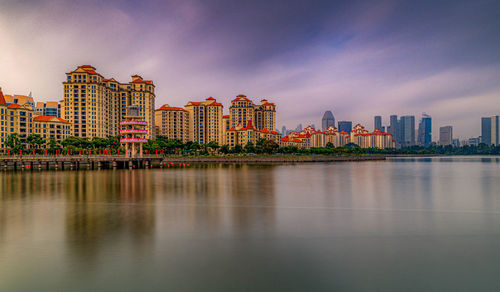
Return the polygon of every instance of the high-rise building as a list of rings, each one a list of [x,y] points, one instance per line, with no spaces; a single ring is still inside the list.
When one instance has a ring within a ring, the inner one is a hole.
[[[256,107],[253,102],[244,95],[241,94],[231,101],[231,105],[229,109],[230,113],[231,124],[231,128],[235,128],[238,124],[242,126],[246,126],[248,121],[251,121],[254,125],[255,111]]]
[[[276,108],[275,104],[267,101],[267,99],[261,100],[261,105],[255,105],[255,111],[254,109],[255,116],[254,118],[255,124],[254,124],[257,129],[266,129],[270,131],[275,131],[276,127]]]
[[[432,117],[424,113],[419,124],[418,133],[418,145],[426,147],[428,147],[432,141]]]
[[[286,134],[286,130],[287,130],[285,126],[282,126],[282,129],[281,134],[283,138]]]
[[[107,79],[95,71],[95,67],[88,65],[83,65],[77,67],[74,71],[67,73],[67,80],[63,82],[64,98],[61,102],[61,116],[66,120],[70,122],[72,126],[72,135],[79,137],[100,137],[105,138],[109,136],[113,136],[119,134],[119,123],[125,115],[127,106],[136,105],[139,109],[139,113],[147,123],[148,139],[154,138],[155,95],[154,91],[155,87],[152,81],[148,80],[143,80],[141,76],[137,75],[132,76],[132,81],[128,83],[119,83],[113,78]]]
[[[496,146],[500,145],[500,131],[499,133],[500,120],[498,115],[491,117],[491,144],[495,145]]]
[[[175,139],[179,140],[183,142],[187,142],[189,137],[189,116],[188,111],[182,108],[178,107],[170,107],[167,103],[155,111],[155,122],[158,129],[158,134],[166,137],[169,139]]]
[[[398,120],[398,116],[396,115],[391,115],[390,118],[390,124],[388,127],[388,133],[390,133],[396,143],[396,146],[400,147],[398,146],[401,144],[400,135],[400,123]]]
[[[30,92],[30,96],[20,95],[5,95],[4,97],[7,105],[13,104],[17,104],[22,106],[26,104],[30,105],[34,110],[35,106],[35,103],[33,97],[31,97],[31,93]]]
[[[444,146],[453,144],[453,135],[452,126],[442,126],[444,127],[440,127],[439,142],[440,145]]]
[[[486,143],[484,144],[491,145],[492,143],[491,136],[492,132],[491,129],[492,131],[491,125],[492,127],[492,118],[490,117],[482,117],[481,120],[481,143]]]
[[[185,107],[189,114],[189,130],[188,128],[189,137],[188,141],[197,142],[201,144],[205,144],[214,141],[221,145],[224,143],[223,135],[224,131],[223,126],[223,108],[222,104],[217,102],[213,97],[209,97],[203,102],[189,102]]]
[[[298,125],[295,130],[297,132],[299,132],[303,130],[303,128],[302,124],[298,124]]]
[[[334,126],[335,128],[335,119],[333,115],[332,111],[326,111],[323,116],[322,121],[322,131],[325,131],[329,128],[327,127]]]
[[[343,132],[350,133],[352,130],[352,121],[338,121],[338,130],[339,132]]]
[[[374,119],[374,131],[378,129],[380,132],[382,129],[382,117],[380,116],[375,116]]]
[[[406,147],[415,145],[415,117],[413,116],[402,116],[400,120],[400,142],[402,147]]]

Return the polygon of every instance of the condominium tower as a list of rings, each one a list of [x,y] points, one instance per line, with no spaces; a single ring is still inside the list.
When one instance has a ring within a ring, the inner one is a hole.
[[[90,65],[83,65],[77,67],[74,71],[66,73],[67,77],[65,82],[63,82],[64,98],[61,102],[61,116],[72,124],[72,136],[93,138],[94,137],[105,137],[118,135],[119,131],[119,123],[125,115],[126,107],[132,105],[138,106],[140,114],[148,124],[148,139],[154,138],[154,117],[155,95],[154,91],[155,87],[152,81],[148,80],[143,80],[141,76],[137,75],[132,76],[132,80],[128,83],[121,83],[112,78],[108,79],[96,72],[96,68]]]

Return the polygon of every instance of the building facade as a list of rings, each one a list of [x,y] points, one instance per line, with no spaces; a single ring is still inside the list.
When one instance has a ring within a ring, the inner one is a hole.
[[[255,120],[255,127],[259,129],[266,129],[270,131],[276,131],[276,105],[273,103],[271,103],[266,99],[261,100],[261,105],[256,105],[254,113],[255,113],[254,122]]]
[[[415,145],[415,117],[413,116],[401,116],[400,121],[400,142],[402,147],[407,147]]]
[[[374,131],[378,129],[378,130],[382,131],[382,117],[380,116],[375,116],[374,119]]]
[[[422,146],[427,147],[431,144],[432,140],[432,117],[426,114],[423,114],[421,120],[419,124],[418,133],[418,137],[417,139],[418,145]]]
[[[338,121],[338,131],[343,132],[350,133],[352,130],[352,121]]]
[[[163,105],[163,106],[156,110],[155,115],[155,122],[158,129],[157,134],[161,136],[167,137],[169,139],[177,139],[183,142],[187,142],[189,138],[189,115],[188,111],[182,108],[176,107],[171,107],[167,104]]]
[[[36,103],[35,112],[36,115],[43,115],[47,116],[60,117],[61,115],[60,108],[60,104],[57,102],[52,102],[48,101],[50,102],[38,102]]]
[[[491,117],[491,144],[496,146],[500,145],[500,133],[499,129],[500,123],[500,119],[498,115]]]
[[[201,144],[205,144],[214,141],[221,145],[224,143],[223,134],[223,108],[222,104],[217,102],[215,98],[210,97],[202,102],[188,102],[185,108],[188,112],[189,125],[188,132],[189,137],[188,141],[197,142]]]
[[[33,133],[38,134],[48,143],[52,137],[56,142],[60,142],[70,136],[71,132],[71,126],[69,122],[61,118],[55,117],[54,116],[36,115],[33,119]]]

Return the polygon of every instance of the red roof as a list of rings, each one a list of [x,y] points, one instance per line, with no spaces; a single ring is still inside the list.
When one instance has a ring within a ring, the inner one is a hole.
[[[205,100],[215,100],[215,98],[211,97],[210,97]]]
[[[152,84],[152,81],[151,80],[147,80],[137,79],[131,82],[134,83],[141,83]]]
[[[63,119],[58,117],[57,119],[62,122],[67,123],[69,123],[69,121]]]
[[[228,115],[223,115],[223,118],[230,118],[230,116]]]
[[[11,104],[7,106],[9,107],[8,108],[16,109],[17,108],[22,107],[18,104]]]
[[[6,103],[5,98],[1,89],[0,90],[0,105],[6,105]]]
[[[82,65],[79,67],[86,68],[93,68],[93,66],[89,65]]]
[[[239,95],[234,99],[233,98],[232,102],[239,100],[237,99],[244,99],[246,101],[251,101],[244,95],[241,94]]]
[[[222,104],[217,102],[213,102],[207,105],[211,106],[222,106]]]
[[[164,105],[158,109],[157,110],[175,111],[188,111],[184,109],[179,107],[170,107],[166,105]]]

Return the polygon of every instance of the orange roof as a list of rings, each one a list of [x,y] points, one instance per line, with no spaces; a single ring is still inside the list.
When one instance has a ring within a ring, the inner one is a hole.
[[[79,67],[86,68],[95,68],[93,66],[89,65],[82,65]]]
[[[131,82],[132,83],[141,83],[152,84],[152,81],[148,80],[137,79]]]
[[[215,98],[211,97],[210,97],[205,100],[215,100]]]
[[[46,106],[53,107],[57,107],[58,105],[58,103],[56,102],[52,102],[48,101],[50,102],[46,102]]]
[[[8,108],[17,109],[15,108],[19,108],[22,107],[18,104],[12,104],[8,105]]]
[[[234,99],[233,98],[232,102],[236,101],[240,99],[244,99],[246,101],[252,101],[250,100],[244,95],[241,94],[239,95]]]
[[[228,115],[223,115],[223,118],[230,118],[230,116]]]
[[[213,102],[209,104],[207,105],[209,106],[222,106],[222,104],[217,102]]]
[[[0,88],[0,105],[6,105],[6,102],[2,91]]]
[[[57,123],[58,122],[69,123],[69,122],[61,118],[56,117],[52,116],[48,116],[41,115],[34,117],[33,121],[44,122],[48,122],[54,120],[55,118]]]

